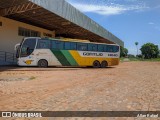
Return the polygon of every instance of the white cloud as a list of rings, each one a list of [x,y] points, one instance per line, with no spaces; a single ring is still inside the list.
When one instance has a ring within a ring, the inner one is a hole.
[[[71,2],[72,5],[78,9],[83,12],[90,12],[99,14],[104,15],[112,15],[121,14],[127,11],[140,11],[146,8],[148,7],[136,5],[128,5],[130,6],[125,5],[121,5],[112,3],[104,5],[89,4],[81,3],[77,3]]]
[[[150,25],[154,25],[154,23],[152,22],[147,23]]]
[[[128,9],[118,6],[120,7],[116,6],[104,6],[100,5],[102,6],[98,5],[94,5],[80,4],[73,4],[76,8],[83,12],[91,12],[100,14],[104,15],[119,14],[127,10]]]

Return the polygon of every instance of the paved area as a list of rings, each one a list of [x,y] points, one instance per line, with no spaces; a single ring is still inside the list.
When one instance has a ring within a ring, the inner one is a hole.
[[[65,111],[63,110],[72,111],[136,111],[160,111],[160,62],[124,62],[117,66],[104,69],[82,68],[47,68],[43,69],[35,68],[0,68],[0,110],[7,111],[13,111],[17,110],[28,111],[37,111]],[[134,120],[137,118],[125,118],[128,120]],[[124,120],[121,118],[112,118],[118,120]],[[74,119],[86,119],[84,118],[71,118]],[[89,119],[95,119],[93,118],[86,118]],[[107,119],[105,118],[98,118],[101,119]]]

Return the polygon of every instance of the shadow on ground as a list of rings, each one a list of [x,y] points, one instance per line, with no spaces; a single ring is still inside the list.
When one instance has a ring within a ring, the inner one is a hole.
[[[104,70],[105,69],[111,69],[116,67],[99,68],[87,67],[65,67],[63,66],[59,67],[51,66],[46,68],[32,67],[24,67],[18,66],[14,65],[16,66],[0,66],[0,72],[7,71],[58,71],[73,70],[78,70],[87,69],[91,70],[96,69],[94,70],[100,69]]]

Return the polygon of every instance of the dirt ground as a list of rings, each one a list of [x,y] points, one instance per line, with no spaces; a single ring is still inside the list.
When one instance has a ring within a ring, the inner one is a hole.
[[[117,66],[104,69],[82,68],[47,68],[43,69],[37,68],[3,68],[5,67],[0,68],[0,110],[7,111],[26,111],[24,110],[31,111],[87,111],[149,111],[160,111],[160,62],[124,62]]]

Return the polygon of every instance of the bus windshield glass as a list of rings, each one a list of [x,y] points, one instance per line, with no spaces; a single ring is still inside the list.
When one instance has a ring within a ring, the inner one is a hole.
[[[36,39],[34,38],[29,38],[31,39],[26,39],[23,43],[21,47],[21,55],[19,56],[23,57],[27,57],[28,56],[34,51],[36,43]]]

